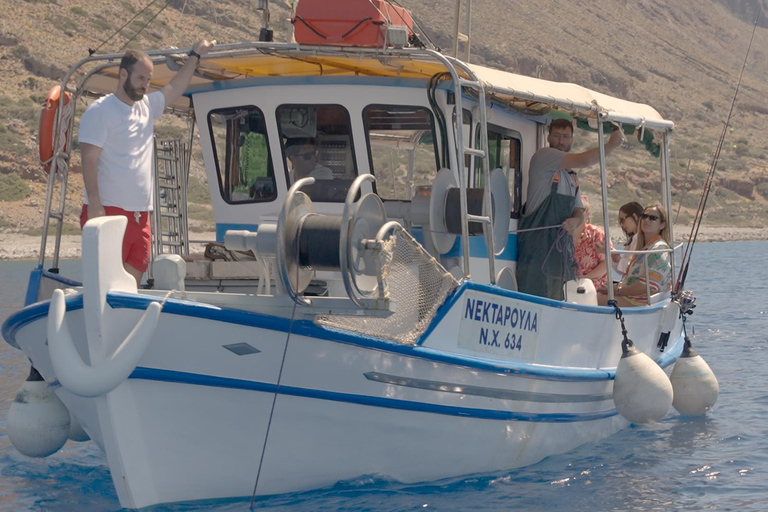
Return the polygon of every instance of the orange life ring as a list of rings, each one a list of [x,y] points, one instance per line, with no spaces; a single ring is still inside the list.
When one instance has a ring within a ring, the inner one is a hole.
[[[40,117],[38,138],[39,144],[39,154],[40,160],[46,172],[50,172],[52,158],[54,154],[54,148],[53,146],[55,137],[54,130],[57,110],[59,105],[60,99],[61,86],[56,84],[48,93]],[[65,95],[64,104],[69,104],[71,98],[71,94],[65,91]],[[66,152],[66,147],[68,135],[68,130],[65,134],[64,149]]]

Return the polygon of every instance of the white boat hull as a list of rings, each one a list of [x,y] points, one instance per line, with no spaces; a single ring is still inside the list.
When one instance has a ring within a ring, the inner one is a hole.
[[[317,488],[371,473],[404,482],[429,481],[451,476],[513,469],[609,436],[628,424],[617,412],[612,400],[613,372],[621,353],[619,327],[608,308],[575,306],[472,284],[461,287],[443,308],[417,347],[320,327],[307,320],[295,320],[174,300],[167,301],[152,341],[132,376],[104,397],[80,398],[58,386],[59,396],[105,453],[122,506],[143,507],[158,503],[252,495],[258,474],[257,494],[264,495]],[[467,329],[459,313],[480,296],[538,311],[538,344],[533,361],[522,360],[516,355],[499,356],[468,348],[456,338]],[[56,382],[44,340],[47,303],[39,303],[17,313],[6,327],[46,380]],[[637,346],[664,364],[672,363],[682,348],[679,319],[665,353],[655,347],[658,331],[647,327],[658,323],[662,305],[626,313],[627,327]],[[154,297],[139,294],[109,293],[107,300],[118,340],[130,330]],[[81,354],[86,354],[82,301],[75,295],[69,297],[66,316]],[[253,353],[238,355],[224,346],[246,342]]]

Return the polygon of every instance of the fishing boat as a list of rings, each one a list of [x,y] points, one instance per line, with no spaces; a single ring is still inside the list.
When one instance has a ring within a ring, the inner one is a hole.
[[[14,445],[30,456],[50,456],[69,438],[92,441],[104,452],[121,506],[134,508],[179,501],[277,494],[316,488],[370,474],[411,483],[521,467],[609,436],[630,424],[655,421],[669,411],[674,391],[664,371],[684,359],[686,314],[692,308],[692,296],[668,289],[649,298],[647,306],[622,309],[600,306],[576,284],[563,302],[531,295],[516,290],[517,235],[531,155],[544,144],[547,123],[566,115],[601,138],[608,126],[638,137],[658,162],[661,203],[670,208],[669,143],[674,124],[649,106],[612,97],[575,84],[557,83],[484,67],[420,43],[409,13],[382,0],[301,2],[294,16],[296,42],[264,41],[219,45],[202,58],[186,95],[167,109],[190,121],[187,139],[156,141],[153,259],[143,287],[123,270],[120,249],[126,218],[101,216],[83,228],[81,283],[58,272],[58,252],[67,195],[74,104],[115,91],[120,55],[93,55],[72,66],[50,101],[49,184],[40,259],[30,278],[25,305],[1,327],[5,341],[27,354],[34,368],[11,411]],[[198,139],[211,196],[219,258],[190,258],[186,189],[193,145]],[[330,178],[296,177],[287,155],[293,139],[311,140]],[[163,88],[185,57],[183,50],[148,51],[155,65],[151,89]],[[22,424],[20,418],[34,406],[59,411]],[[48,233],[57,241],[52,262],[45,260]],[[607,195],[605,154],[600,155],[601,190]],[[608,200],[602,202],[608,237]]]

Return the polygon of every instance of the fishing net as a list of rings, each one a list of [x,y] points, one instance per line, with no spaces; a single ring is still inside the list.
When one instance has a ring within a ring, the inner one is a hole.
[[[449,294],[459,285],[458,281],[419,244],[409,233],[402,229],[396,229],[392,236],[385,243],[381,254],[382,262],[382,272],[388,296],[395,304],[395,312],[386,317],[332,315],[317,317],[316,322],[322,325],[354,332],[374,337],[387,339],[405,344],[414,344],[424,332],[432,320],[438,308]]]

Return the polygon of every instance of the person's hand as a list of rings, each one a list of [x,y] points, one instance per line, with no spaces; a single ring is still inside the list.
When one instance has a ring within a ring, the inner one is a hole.
[[[620,146],[623,140],[623,137],[620,130],[617,129],[612,132],[608,141],[606,145],[606,149],[612,150]]]
[[[569,217],[561,224],[562,228],[570,234],[573,235],[575,231],[581,224],[581,220],[575,217]]]
[[[605,247],[604,243],[600,241],[596,241],[595,244],[595,248],[596,248],[598,252],[603,252],[603,251]]]
[[[199,41],[193,45],[192,50],[201,56],[206,55],[216,44],[215,40],[209,41],[204,39]]]
[[[106,215],[105,208],[99,203],[92,203],[88,205],[87,210],[88,220]]]

